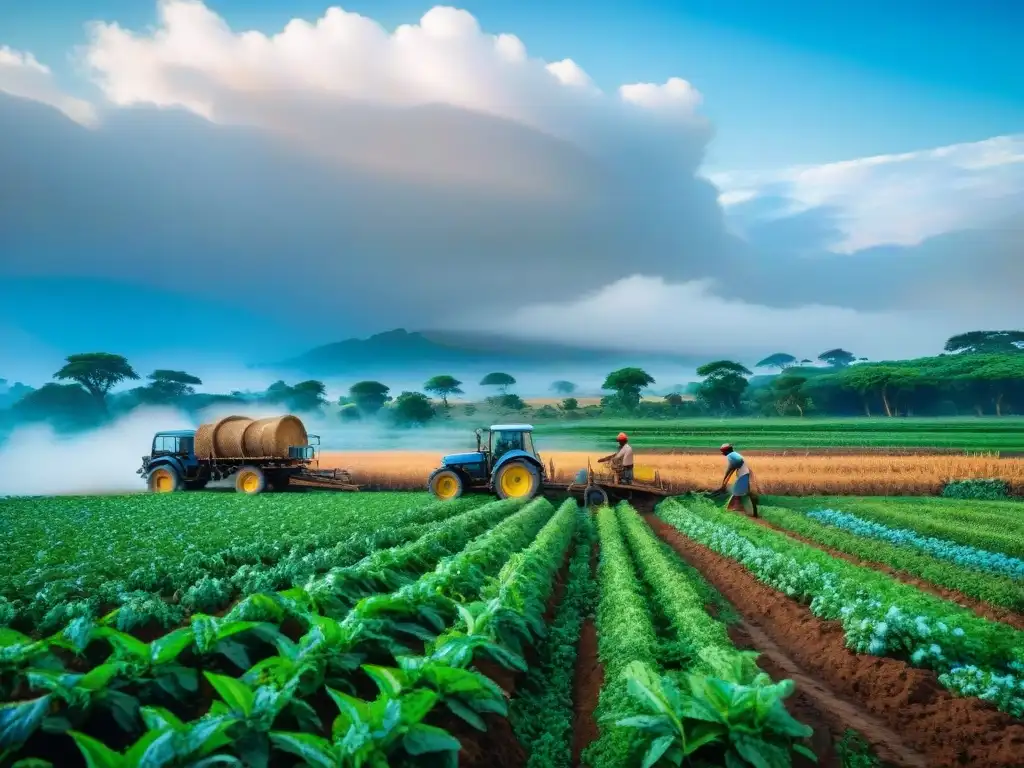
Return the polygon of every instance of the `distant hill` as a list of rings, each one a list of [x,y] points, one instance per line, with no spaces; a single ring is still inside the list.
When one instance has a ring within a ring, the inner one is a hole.
[[[518,340],[494,334],[439,331],[410,332],[404,329],[396,329],[361,339],[350,339],[317,347],[295,357],[267,367],[300,372],[312,376],[357,375],[375,375],[422,366],[448,367],[492,365],[496,366],[549,367],[557,364],[648,365],[659,363],[686,366],[694,365],[695,361],[683,356],[640,354],[611,349],[588,349],[553,343]]]

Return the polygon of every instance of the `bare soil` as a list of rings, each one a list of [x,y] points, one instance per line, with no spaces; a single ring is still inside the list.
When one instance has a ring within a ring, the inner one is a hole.
[[[738,564],[689,539],[660,519],[648,517],[649,524],[682,558],[702,572],[712,585],[736,606],[756,647],[764,653],[766,662],[775,664],[798,682],[829,718],[856,728],[881,756],[896,764],[906,766],[994,768],[1019,768],[1024,762],[1024,725],[979,699],[955,697],[941,687],[933,673],[917,669],[895,659],[853,654],[846,646],[841,624],[817,619],[809,609],[761,583]]]

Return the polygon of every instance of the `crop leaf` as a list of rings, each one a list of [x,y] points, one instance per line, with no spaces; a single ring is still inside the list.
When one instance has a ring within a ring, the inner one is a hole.
[[[48,694],[38,698],[19,702],[7,703],[0,705],[0,750],[16,749],[23,745],[39,726],[48,713],[52,700],[52,695]]]
[[[87,768],[126,768],[130,765],[125,756],[108,747],[96,739],[83,733],[71,731],[70,735],[74,740],[84,758]]]
[[[440,728],[420,723],[410,726],[403,738],[402,743],[405,751],[414,756],[431,753],[451,751],[458,752],[461,747],[460,742],[446,731]]]
[[[323,738],[312,734],[298,733],[272,732],[269,737],[276,747],[302,758],[309,765],[321,768],[335,768],[340,763],[335,756],[334,748],[330,742]]]
[[[244,719],[250,717],[253,711],[255,696],[254,692],[242,682],[233,678],[208,672],[203,672],[206,678],[229,707]]]

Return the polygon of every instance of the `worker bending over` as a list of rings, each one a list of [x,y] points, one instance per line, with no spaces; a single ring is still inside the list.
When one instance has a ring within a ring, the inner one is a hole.
[[[725,490],[730,477],[735,474],[736,478],[730,491],[731,494],[726,506],[728,510],[734,499],[739,499],[745,511],[753,517],[758,517],[757,511],[751,497],[750,486],[752,475],[751,471],[744,458],[736,451],[732,445],[727,443],[721,446],[721,453],[725,456],[727,465],[720,490]]]
[[[634,459],[632,447],[628,443],[628,436],[624,433],[618,433],[617,440],[620,449],[614,454],[599,459],[599,463],[611,462],[613,471],[619,474],[620,482],[630,486],[633,482]]]

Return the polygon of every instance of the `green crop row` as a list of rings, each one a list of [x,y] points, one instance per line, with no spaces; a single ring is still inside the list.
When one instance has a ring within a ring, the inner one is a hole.
[[[1024,585],[1009,577],[970,570],[923,552],[884,541],[866,538],[840,528],[823,524],[791,510],[779,507],[760,507],[759,511],[762,518],[779,527],[800,535],[822,545],[868,561],[880,563],[918,577],[940,586],[960,591],[964,594],[995,605],[1018,611],[1024,610]]]
[[[798,498],[764,497],[761,504],[791,508],[804,512],[822,509],[838,509],[890,527],[909,529],[923,535],[948,540],[986,550],[1024,559],[1024,506],[1020,502],[967,500],[921,497],[903,498],[804,497]]]
[[[202,547],[178,544],[183,534],[157,530],[152,534],[166,539],[143,539],[131,554],[122,551],[136,534],[129,528],[88,527],[76,534],[83,550],[73,556],[62,541],[63,510],[35,509],[54,530],[51,549],[36,552],[36,565],[22,571],[14,568],[0,580],[0,626],[11,626],[28,631],[49,632],[65,624],[72,618],[123,605],[122,621],[172,626],[190,613],[215,610],[239,594],[277,589],[303,580],[330,567],[350,563],[377,548],[392,546],[421,535],[431,523],[480,506],[478,499],[452,505],[424,504],[420,495],[389,494],[383,498],[364,499],[364,507],[350,502],[337,509],[336,496],[310,494],[310,501],[299,516],[288,498],[280,509],[290,524],[286,531],[267,526],[252,539],[236,542],[217,552],[210,548],[210,541],[219,539],[218,516],[211,515],[209,535],[195,536]],[[146,528],[155,512],[168,511],[146,503],[156,495],[121,498],[122,508],[136,513],[139,525]],[[3,543],[15,561],[32,537],[16,538]],[[10,515],[6,506],[0,524],[17,529],[24,528],[25,514]],[[208,501],[226,498],[218,494],[195,494],[202,500],[191,513],[201,515],[215,510],[203,506]],[[108,557],[97,553],[98,532],[105,534]],[[189,509],[193,499],[186,504],[178,496],[179,508]],[[69,557],[68,563],[54,563],[59,557]],[[147,564],[140,565],[140,557],[151,556]],[[296,518],[306,522],[306,534]],[[259,519],[261,510],[258,506],[253,513]],[[113,526],[114,520],[97,521]]]
[[[193,764],[202,758],[224,763],[239,757],[247,766],[265,766],[271,748],[296,753],[313,765],[378,763],[394,750],[409,755],[443,752],[453,759],[459,743],[446,732],[422,721],[438,703],[478,728],[481,714],[506,710],[500,691],[487,679],[466,668],[476,652],[490,650],[503,662],[518,658],[497,642],[499,620],[465,627],[484,634],[435,629],[434,618],[440,615],[474,618],[474,611],[458,602],[493,593],[486,605],[494,616],[511,616],[518,596],[541,590],[538,579],[556,569],[561,556],[556,544],[569,542],[574,515],[570,506],[555,515],[549,503],[538,499],[519,510],[422,577],[423,589],[408,585],[392,595],[400,605],[410,593],[420,594],[427,611],[402,611],[401,621],[378,595],[362,600],[343,616],[318,611],[318,604],[334,605],[301,589],[247,597],[222,619],[193,616],[191,625],[146,644],[111,628],[80,622],[47,643],[4,635],[0,640],[0,669],[9,688],[0,715],[0,760],[24,755],[23,745],[31,740],[49,760],[55,733],[70,732],[91,765],[116,766]],[[89,715],[106,708],[126,731],[137,734],[140,715],[146,729],[136,742],[124,737],[107,747],[88,732]],[[60,670],[63,652],[87,658],[98,643],[111,646],[111,658],[83,674]],[[193,660],[220,697],[200,719],[180,716],[194,706],[198,680]],[[501,587],[484,590],[487,574],[533,538],[534,542],[514,567],[502,570]],[[327,732],[311,701],[328,693],[342,712]],[[381,691],[374,701],[358,699],[359,680],[352,676],[360,666]],[[216,673],[218,654],[247,671],[240,678]],[[425,656],[415,656],[405,647],[409,637],[426,639]],[[398,661],[398,668],[363,663],[369,657]],[[291,639],[286,630],[289,620],[303,628],[301,636]],[[266,656],[250,666],[239,650]],[[278,652],[266,657],[268,644]]]
[[[684,505],[674,500],[659,505],[659,515],[690,538],[738,562],[761,581],[792,598],[809,604],[811,611],[820,618],[842,622],[848,647],[856,652],[891,656],[905,660],[912,665],[937,671],[940,681],[956,694],[980,696],[1016,716],[1024,715],[1024,633],[1003,624],[983,620],[964,608],[900,582],[870,568],[854,565],[813,547],[697,500]]]
[[[602,727],[599,738],[586,750],[585,760],[595,768],[626,765],[667,766],[694,760],[733,766],[790,765],[796,752],[813,759],[813,754],[801,742],[812,734],[810,728],[792,719],[781,701],[795,690],[792,681],[774,682],[756,667],[754,653],[740,652],[731,644],[724,626],[706,613],[707,591],[690,581],[634,510],[623,503],[614,511],[607,507],[599,512],[602,591],[598,615],[601,659],[605,666],[605,677],[596,714]],[[656,603],[667,617],[675,647],[683,649],[683,657],[662,663],[651,609]],[[636,577],[637,571],[650,587],[651,606],[646,603]],[[606,630],[614,634],[606,641]]]
[[[531,664],[511,706],[511,717],[517,738],[527,754],[526,768],[570,768],[572,763],[573,719],[574,712],[573,687],[581,629],[594,601],[594,584],[591,569],[591,554],[596,538],[591,516],[584,510],[578,510],[575,543],[569,564],[565,590],[544,640],[538,647],[537,662]]]

